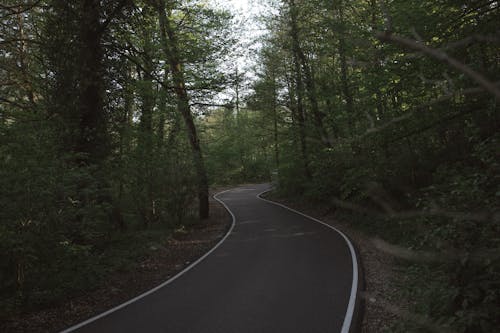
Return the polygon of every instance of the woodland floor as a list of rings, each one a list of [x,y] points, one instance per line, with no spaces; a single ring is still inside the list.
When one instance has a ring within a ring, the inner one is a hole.
[[[115,273],[98,289],[75,298],[68,302],[36,312],[24,314],[13,318],[4,324],[0,324],[0,331],[5,333],[10,332],[57,332],[62,330],[121,304],[160,284],[186,267],[213,247],[225,234],[231,224],[231,217],[221,205],[212,199],[211,204],[211,218],[200,227],[191,229],[184,233],[170,237],[160,246],[151,248],[151,255],[137,264],[134,269]]]

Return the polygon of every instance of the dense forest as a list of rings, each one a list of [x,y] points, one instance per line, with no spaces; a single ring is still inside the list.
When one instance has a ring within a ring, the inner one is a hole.
[[[252,68],[242,69],[237,66],[238,31],[231,13],[203,0],[3,0],[0,6],[0,319],[60,302],[96,285],[119,265],[116,258],[127,251],[124,245],[156,230],[169,233],[179,227],[201,223],[209,217],[209,187],[250,182],[273,182],[277,196],[329,207],[342,219],[371,236],[380,248],[399,258],[410,287],[402,287],[401,296],[414,301],[392,330],[396,332],[421,331],[492,332],[500,328],[500,105],[500,67],[499,2],[490,0],[355,0],[267,1],[260,21],[267,31],[257,42]]]

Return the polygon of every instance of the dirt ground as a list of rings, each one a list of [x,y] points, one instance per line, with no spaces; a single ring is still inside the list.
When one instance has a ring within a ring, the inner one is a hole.
[[[23,315],[12,319],[0,327],[0,332],[58,332],[121,304],[151,289],[167,280],[203,255],[217,243],[226,233],[231,224],[232,219],[228,213],[219,203],[211,199],[211,218],[200,227],[189,230],[186,234],[172,236],[166,243],[151,251],[151,256],[139,263],[140,269],[131,271],[115,273],[101,288],[80,296],[66,303],[36,312]]]
[[[152,255],[139,264],[140,270],[116,273],[99,289],[83,295],[58,306],[14,318],[2,327],[1,332],[57,332],[112,308],[166,281],[212,248],[226,233],[231,223],[231,217],[219,203],[211,199],[211,219],[202,227],[190,230],[185,234],[169,238],[168,242],[154,250]],[[274,198],[273,199],[321,220],[337,228],[347,234],[355,244],[361,261],[364,281],[364,290],[361,294],[364,302],[361,333],[372,333],[387,332],[397,319],[393,306],[388,304],[398,303],[395,284],[401,276],[392,257],[376,249],[370,237],[357,230],[347,223],[341,223],[335,219],[335,214],[329,210]]]

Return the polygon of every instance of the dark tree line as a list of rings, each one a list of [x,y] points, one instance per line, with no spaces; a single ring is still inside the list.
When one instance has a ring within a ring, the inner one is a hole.
[[[100,257],[113,243],[118,234],[152,228],[171,230],[189,221],[208,218],[208,180],[197,127],[198,103],[206,103],[227,85],[228,77],[219,69],[232,44],[229,13],[196,1],[152,0],[148,1],[54,0],[7,0],[0,5],[0,270],[1,317],[8,316],[19,310],[71,296],[72,292],[91,286],[110,269]]]
[[[208,184],[272,180],[280,194],[322,205],[374,238],[374,245],[402,260],[408,287],[400,292],[415,303],[393,329],[399,331],[493,332],[499,326],[500,248],[499,128],[500,68],[498,23],[500,19],[499,2],[490,0],[389,1],[381,0],[288,0],[267,2],[272,9],[264,20],[269,32],[262,38],[253,82],[245,81],[240,69],[222,64],[233,44],[229,13],[212,8],[202,1],[140,0],[4,0],[0,6],[0,304],[2,318],[26,308],[70,297],[85,285],[93,285],[110,270],[105,259],[120,234],[159,227],[169,230],[191,221],[208,217]],[[232,103],[220,102],[222,90],[235,92]]]
[[[500,10],[497,1],[322,1],[274,1],[274,15],[267,20],[268,29],[257,67],[258,79],[247,102],[255,117],[265,119],[265,127],[254,129],[267,137],[266,156],[260,159],[278,171],[273,176],[280,194],[307,200],[327,207],[374,238],[383,237],[374,244],[395,256],[409,260],[404,266],[410,286],[405,291],[415,303],[415,316],[403,317],[397,330],[472,332],[490,332],[498,326],[500,266],[498,254],[499,210],[499,91],[498,79],[500,74],[498,25]]]

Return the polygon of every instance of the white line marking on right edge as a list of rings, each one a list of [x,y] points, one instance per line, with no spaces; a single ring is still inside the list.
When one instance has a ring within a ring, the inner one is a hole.
[[[349,333],[353,318],[357,292],[358,286],[358,268],[357,259],[354,247],[348,237],[342,232],[336,228],[322,221],[291,208],[279,203],[262,198],[261,195],[268,192],[273,189],[268,189],[258,194],[257,197],[259,199],[281,207],[298,214],[309,219],[321,224],[335,231],[343,237],[347,244],[351,254],[352,262],[353,280],[352,282],[350,296],[348,305],[341,331],[341,333]]]

